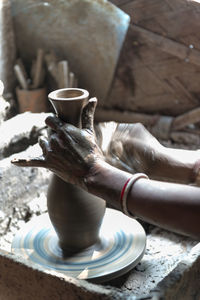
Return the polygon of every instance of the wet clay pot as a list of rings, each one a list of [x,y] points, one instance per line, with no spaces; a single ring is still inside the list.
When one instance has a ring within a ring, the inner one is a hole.
[[[101,224],[105,211],[105,201],[69,183],[67,183],[55,175],[53,175],[49,186],[47,196],[47,203],[49,216],[51,221],[58,236],[60,245],[63,251],[67,253],[72,253],[88,247],[92,245],[98,241],[99,232]],[[74,88],[70,88],[68,89],[63,89],[57,90],[49,94],[49,99],[53,106],[58,116],[64,121],[79,127],[80,116],[83,106],[87,103],[89,95],[86,90]]]

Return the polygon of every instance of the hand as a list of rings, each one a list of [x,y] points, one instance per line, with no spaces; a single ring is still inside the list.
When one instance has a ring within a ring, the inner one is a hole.
[[[55,116],[51,116],[46,119],[46,124],[55,132],[50,136],[48,140],[41,138],[39,141],[40,147],[42,148],[43,156],[29,159],[16,159],[12,160],[12,163],[18,166],[27,167],[43,167],[49,169],[64,180],[73,184],[75,184],[86,189],[85,180],[87,177],[91,175],[94,170],[95,163],[100,160],[104,160],[103,155],[96,143],[95,138],[93,123],[94,114],[97,102],[97,98],[92,98],[84,108],[81,116],[82,130],[72,125],[65,123]]]
[[[161,151],[161,146],[159,142],[147,131],[143,125],[139,123],[135,123],[131,124],[120,123],[116,128],[113,134],[112,133],[112,138],[105,154],[107,162],[108,162],[114,166],[131,173],[140,172],[151,172],[152,167],[155,166],[156,162],[159,158],[159,151]]]

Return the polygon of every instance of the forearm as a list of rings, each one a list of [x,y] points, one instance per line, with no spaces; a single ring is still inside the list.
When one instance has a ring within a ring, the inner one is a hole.
[[[117,166],[122,161],[121,168],[123,168],[123,164],[127,165],[132,171],[129,172],[143,172],[149,175],[150,178],[158,180],[185,183],[194,183],[196,175],[195,165],[200,158],[200,151],[195,151],[169,148],[165,147],[140,124],[119,124],[114,134],[108,153],[112,156],[118,157],[118,160],[110,160],[110,163]]]
[[[167,148],[162,146],[156,151],[155,156],[156,156],[154,160],[149,161],[149,167],[147,173],[151,178],[159,180],[163,180],[175,182],[186,183],[194,183],[196,178],[197,173],[195,168],[196,164],[200,158],[200,154],[199,151],[184,150],[178,149]]]
[[[200,188],[178,184],[168,183],[145,179],[138,179],[133,185],[128,195],[127,203],[128,209],[135,216],[145,221],[159,226],[163,228],[199,239],[200,237]],[[88,191],[102,198],[118,209],[121,209],[120,200],[121,191],[128,178],[132,175],[117,169],[105,163],[104,163],[98,167],[96,172],[87,181]]]
[[[104,199],[108,203],[118,209],[121,209],[120,202],[120,197],[121,191],[124,185],[129,178],[130,178],[131,174],[124,171],[118,169],[103,161],[99,162],[95,168],[94,172],[91,172],[90,175],[85,181],[88,191],[89,192],[94,194]]]
[[[180,184],[168,183],[144,179],[140,179],[136,181],[129,194],[128,201],[128,209],[138,217],[150,223],[157,225],[166,229],[187,235],[200,240],[200,188]]]
[[[156,141],[152,139],[152,142],[144,145],[144,141],[136,144],[133,139],[130,146],[130,143],[128,148],[133,150],[129,153],[129,157],[132,157],[132,160],[137,159],[140,163],[138,166],[137,171],[146,173],[149,177],[153,179],[160,180],[183,183],[194,183],[196,178],[197,172],[197,162],[200,161],[200,152],[196,151],[179,149],[167,148],[160,144]]]

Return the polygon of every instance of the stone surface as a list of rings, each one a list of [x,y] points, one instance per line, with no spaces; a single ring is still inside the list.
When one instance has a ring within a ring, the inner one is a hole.
[[[45,134],[44,130],[46,126],[45,121],[46,117],[50,114],[46,113],[38,113],[24,112],[26,113],[19,114],[2,123],[0,127],[0,159],[7,157],[15,153],[20,152],[26,149],[30,145],[34,145],[38,139],[41,135]]]
[[[24,226],[26,222],[30,221],[33,218],[37,216],[47,212],[47,208],[46,189],[44,192],[40,190],[32,193],[26,198],[20,197],[20,201],[20,205],[14,206],[11,213],[7,214],[0,210],[0,249],[10,252],[11,250],[11,244],[16,232]]]
[[[106,288],[89,283],[85,281],[78,280],[60,274],[56,272],[46,271],[40,267],[36,268],[32,265],[29,265],[25,259],[13,255],[2,251],[0,253],[0,267],[1,271],[0,280],[0,298],[6,300],[36,300],[34,299],[41,300],[75,300],[79,299],[84,300],[112,300],[123,300],[125,295],[117,289]],[[132,300],[136,299],[135,296]]]
[[[146,296],[150,294],[151,290],[155,289],[160,281],[164,278],[169,275],[172,270],[181,262],[183,258],[189,254],[191,250],[197,243],[197,241],[160,229],[156,227],[151,226],[148,234],[147,235],[147,244],[145,254],[143,258],[139,264],[132,270],[130,272],[113,283],[113,285],[119,287],[123,291],[129,292],[131,296],[132,292],[139,297],[142,295]]]
[[[40,168],[25,168],[17,167],[11,164],[11,160],[15,157],[25,157],[36,156],[41,154],[41,150],[38,145],[31,146],[25,151],[14,155],[4,159],[0,161],[0,206],[2,211],[6,214],[12,216],[13,211],[13,207],[19,207],[28,202],[34,193],[45,191],[49,182],[50,171]]]
[[[159,283],[156,289],[157,293],[159,290],[161,299],[172,300],[180,299],[183,300],[187,300],[200,299],[200,288],[199,290],[200,284],[200,243],[198,243],[190,252],[188,255],[185,255],[181,262],[174,269],[174,270]]]

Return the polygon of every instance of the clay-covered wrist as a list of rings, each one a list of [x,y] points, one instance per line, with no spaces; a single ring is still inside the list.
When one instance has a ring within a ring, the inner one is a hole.
[[[97,186],[100,184],[104,177],[106,171],[112,167],[102,159],[97,159],[93,166],[91,168],[89,174],[86,174],[88,175],[84,177],[84,183],[89,193],[90,192],[94,192],[92,191],[96,188],[94,187]]]
[[[117,209],[121,209],[120,201],[120,197],[121,191],[125,183],[130,176],[130,173],[125,172],[116,168],[112,166],[106,162],[101,160],[100,160],[98,161],[97,161],[93,168],[91,172],[84,181],[88,191],[89,192],[103,199],[111,205],[115,207]]]

